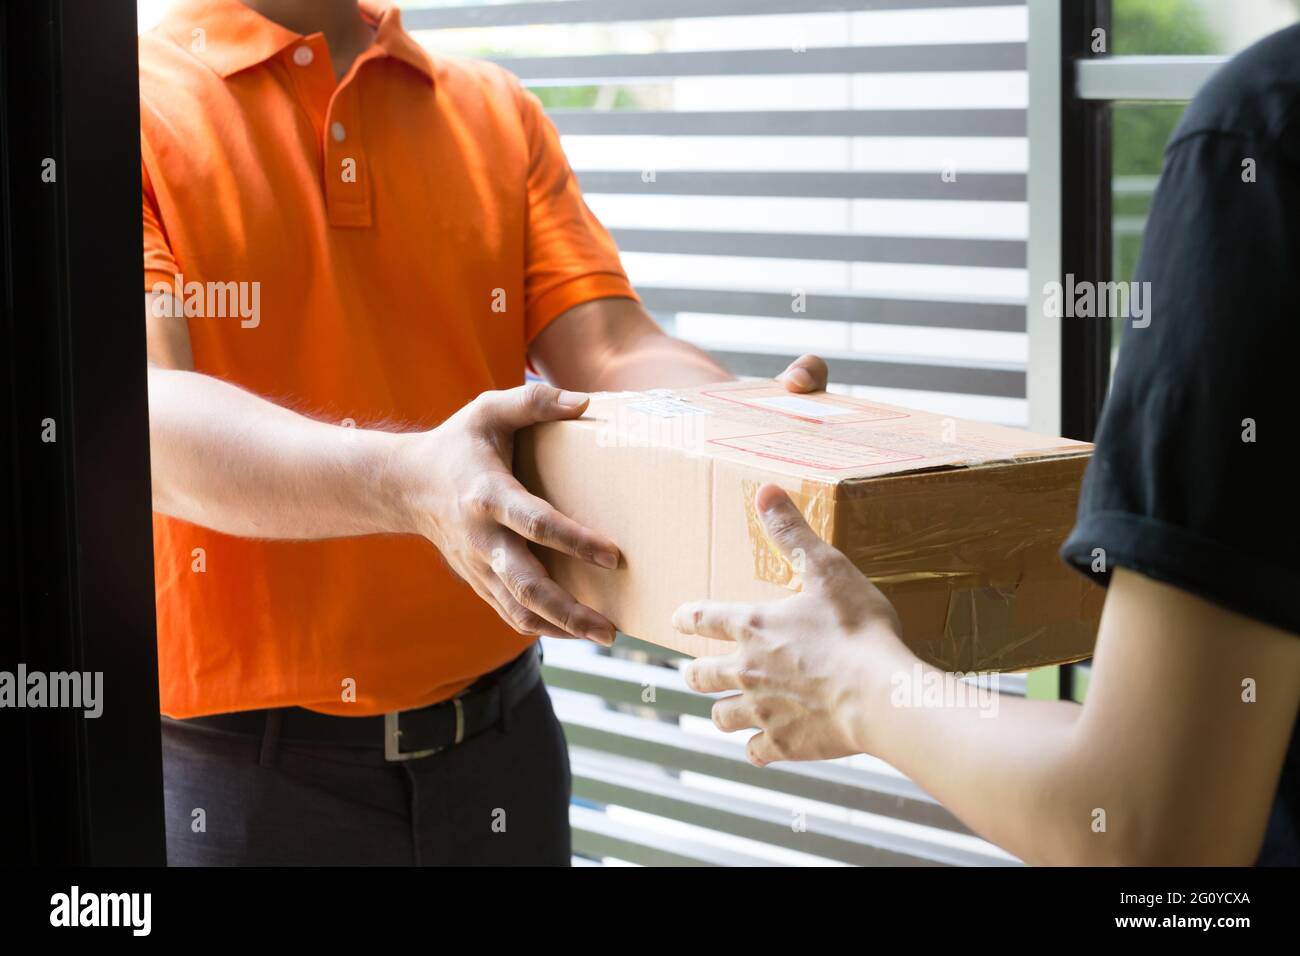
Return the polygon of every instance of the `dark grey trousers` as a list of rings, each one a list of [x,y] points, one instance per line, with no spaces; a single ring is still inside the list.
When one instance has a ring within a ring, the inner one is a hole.
[[[164,718],[162,734],[168,863],[175,866],[244,865],[570,865],[571,843],[568,815],[570,778],[566,741],[541,681],[510,713],[504,729],[497,727],[431,757],[399,763],[386,763],[381,752],[297,744],[215,731]]]

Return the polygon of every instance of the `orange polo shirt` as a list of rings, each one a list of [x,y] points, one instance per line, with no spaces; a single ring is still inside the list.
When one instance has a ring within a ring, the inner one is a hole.
[[[426,53],[401,27],[397,10],[361,3],[377,32],[375,42],[337,82],[323,35],[296,35],[232,0],[181,0],[163,23],[140,39],[145,289],[174,291],[186,304],[195,368],[313,417],[358,426],[431,428],[481,392],[523,383],[528,343],[552,320],[574,306],[603,296],[634,297],[611,239],[588,210],[542,106],[513,76],[490,64]],[[162,711],[174,718],[292,704],[341,715],[370,715],[435,703],[520,653],[529,644],[448,571],[434,547],[417,536],[370,536],[308,543],[239,539],[155,514],[155,560]]]

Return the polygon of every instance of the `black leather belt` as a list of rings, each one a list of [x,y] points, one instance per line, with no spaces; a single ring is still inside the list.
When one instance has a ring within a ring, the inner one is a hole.
[[[484,676],[454,698],[421,708],[369,717],[345,717],[323,714],[296,707],[258,710],[185,719],[182,723],[230,733],[258,736],[264,734],[269,720],[279,720],[278,737],[283,742],[383,749],[387,761],[403,761],[430,756],[503,722],[511,710],[536,686],[541,677],[541,644],[535,644],[513,661]]]

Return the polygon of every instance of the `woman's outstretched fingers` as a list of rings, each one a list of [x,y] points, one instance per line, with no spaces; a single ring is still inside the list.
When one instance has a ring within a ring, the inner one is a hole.
[[[700,658],[690,662],[683,670],[683,676],[688,688],[700,693],[716,693],[740,689],[741,681],[741,664],[737,654]]]
[[[777,752],[767,732],[759,732],[751,737],[747,744],[747,759],[755,766],[761,768],[772,762],[783,758]]]
[[[712,719],[716,727],[723,732],[732,732],[759,726],[757,710],[752,700],[745,693],[735,696],[724,698],[715,702],[712,708]]]
[[[674,613],[672,620],[673,627],[681,634],[741,642],[753,636],[754,625],[759,619],[757,607],[753,605],[711,601],[698,601],[679,606]]]

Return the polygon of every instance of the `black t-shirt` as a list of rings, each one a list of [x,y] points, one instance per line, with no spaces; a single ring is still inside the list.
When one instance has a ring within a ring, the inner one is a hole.
[[[1135,280],[1150,283],[1149,326],[1126,325],[1114,379],[1081,495],[1077,524],[1061,551],[1067,561],[1106,585],[1109,572],[1093,573],[1094,548],[1104,549],[1106,567],[1123,566],[1300,637],[1300,281],[1300,25],[1270,36],[1224,65],[1187,109],[1166,150],[1164,167],[1148,220]],[[1294,729],[1259,864],[1300,864],[1300,734]]]

